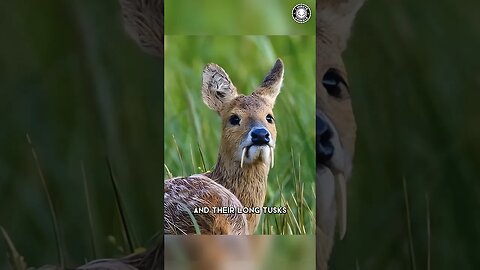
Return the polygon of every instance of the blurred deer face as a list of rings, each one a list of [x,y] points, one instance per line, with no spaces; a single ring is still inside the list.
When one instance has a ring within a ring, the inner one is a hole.
[[[334,174],[340,173],[349,178],[351,171],[351,163],[354,152],[356,126],[351,102],[349,85],[346,72],[341,55],[345,48],[355,14],[363,1],[359,0],[346,0],[342,1],[324,0],[318,5],[317,28],[317,131],[317,162],[325,167]]]
[[[203,82],[202,93],[204,102],[213,110],[217,111],[222,119],[222,128],[221,145],[220,149],[222,157],[235,162],[241,168],[262,163],[268,166],[274,166],[274,153],[276,137],[275,118],[274,119],[273,109],[276,97],[279,93],[283,78],[283,64],[281,60],[277,60],[274,66],[261,85],[250,95],[246,96],[238,94],[235,87],[230,80],[227,74],[222,68],[215,64],[210,64],[205,67],[203,74]]]
[[[346,231],[346,183],[351,174],[356,134],[356,125],[350,97],[350,91],[346,73],[341,55],[345,48],[350,33],[350,29],[356,13],[362,4],[363,0],[323,0],[317,3],[317,87],[316,91],[317,105],[316,115],[317,191],[317,239],[318,243],[317,254],[317,259],[323,270],[326,266],[334,240],[336,231],[342,239]]]
[[[346,226],[346,182],[351,173],[356,133],[356,125],[350,98],[350,91],[347,81],[345,69],[341,57],[341,50],[337,47],[332,47],[332,44],[321,40],[317,45],[317,94],[316,127],[317,189],[319,193],[317,198],[318,210],[318,223],[325,234],[333,236],[336,228],[341,238],[345,234]]]

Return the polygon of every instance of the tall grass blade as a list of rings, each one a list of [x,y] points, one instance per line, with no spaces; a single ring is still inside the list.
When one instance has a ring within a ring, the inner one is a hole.
[[[307,203],[306,205],[305,203],[305,207],[307,208],[309,216],[310,216],[311,226],[314,227],[316,223],[315,222],[315,214],[314,212]]]
[[[25,270],[27,269],[27,265],[23,258],[17,251],[14,245],[9,236],[5,230],[1,225],[0,228],[2,235],[7,247],[7,257],[9,258],[9,262],[13,270]]]
[[[289,204],[290,203],[286,203],[287,207],[289,211],[288,211],[290,215],[289,215],[292,219],[293,223],[294,222],[293,224],[297,230],[297,232],[300,232],[301,230],[300,226],[296,218],[295,217],[295,213],[294,215],[293,210]],[[293,198],[293,195],[292,196]]]
[[[55,234],[57,250],[59,259],[59,262],[61,269],[65,269],[65,261],[63,251],[61,247],[59,229],[58,222],[56,214],[49,190],[42,170],[40,164],[37,154],[30,137],[27,132],[26,137],[28,142],[31,148],[32,155],[34,159],[37,171],[39,175],[42,185],[44,191],[48,202],[50,212]]]
[[[107,157],[107,162],[109,170],[109,173],[113,189],[114,189],[115,201],[116,207],[119,214],[122,227],[122,232],[124,239],[127,243],[127,247],[130,253],[133,253],[135,250],[135,246],[133,240],[133,238],[128,226],[127,219],[126,211],[124,207],[115,177],[113,172],[113,168],[112,167],[109,159]]]
[[[194,126],[195,130],[195,133],[198,139],[197,141],[200,142],[204,142],[203,135],[204,135],[202,131],[201,130],[201,121],[195,105],[196,104],[195,99],[191,91],[189,91],[188,87],[185,87],[186,91],[185,94],[187,98],[188,105],[190,114],[193,121]]]
[[[92,252],[93,258],[98,258],[99,254],[98,253],[98,249],[96,245],[94,230],[93,219],[92,210],[90,201],[90,197],[87,179],[84,164],[82,160],[81,164],[82,176],[84,188],[84,192],[87,209],[89,228],[91,243]]]
[[[172,136],[177,153],[180,160],[180,162],[182,169],[183,175],[187,175],[185,165],[183,160],[183,156],[182,155],[179,147],[174,135],[172,135]]]
[[[187,212],[194,226],[196,234],[199,235],[201,235],[201,232],[198,223],[195,218],[193,214],[190,210],[184,203],[180,202],[179,203]]]
[[[203,168],[203,172],[206,172],[207,171],[205,161],[204,156],[199,143],[197,143],[197,145],[200,155]]]
[[[195,157],[193,151],[193,146],[192,148],[191,143],[189,148],[190,150],[190,154],[192,165],[192,171],[197,171],[195,170],[199,169],[196,165]]]
[[[164,164],[164,166],[166,170],[167,176],[169,179],[173,178],[173,175],[166,164]]]
[[[431,268],[431,232],[430,213],[430,207],[429,198],[428,194],[425,194],[426,205],[427,225],[427,268],[425,269],[430,270]]]
[[[409,241],[410,252],[411,264],[412,270],[415,270],[416,268],[415,254],[414,252],[413,239],[411,225],[411,220],[409,206],[408,194],[407,190],[407,186],[405,178],[403,178],[404,198],[405,199],[406,213],[407,224]]]

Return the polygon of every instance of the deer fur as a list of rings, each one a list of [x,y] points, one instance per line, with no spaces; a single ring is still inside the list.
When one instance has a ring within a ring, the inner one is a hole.
[[[130,36],[139,46],[146,53],[159,57],[163,57],[164,47],[164,13],[163,0],[118,0],[121,6],[125,29]]]

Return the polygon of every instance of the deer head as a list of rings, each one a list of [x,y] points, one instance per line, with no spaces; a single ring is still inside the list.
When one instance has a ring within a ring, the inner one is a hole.
[[[276,137],[275,119],[273,112],[276,97],[280,93],[283,77],[283,64],[281,60],[277,60],[274,66],[262,83],[251,95],[242,95],[237,92],[236,88],[231,81],[227,73],[219,66],[215,64],[208,64],[203,71],[203,79],[202,92],[203,100],[208,107],[218,113],[222,120],[222,131],[220,151],[220,156],[223,162],[228,163],[230,169],[235,170],[262,164],[270,166],[274,166],[274,152]]]
[[[244,207],[261,207],[264,203],[266,192],[266,186],[269,168],[274,166],[274,153],[277,134],[273,109],[276,98],[280,92],[284,72],[283,63],[279,58],[274,66],[258,88],[249,95],[239,94],[226,72],[219,66],[215,64],[208,64],[203,71],[203,79],[202,92],[203,100],[208,107],[218,113],[222,120],[222,132],[218,160],[213,172],[206,175],[224,186],[237,196]],[[260,214],[247,214],[249,233],[253,233],[258,225]]]

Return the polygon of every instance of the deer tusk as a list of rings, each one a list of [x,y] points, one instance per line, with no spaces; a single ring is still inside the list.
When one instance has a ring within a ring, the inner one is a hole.
[[[244,157],[246,152],[246,148],[244,148],[242,149],[241,160],[240,167],[243,168]]]
[[[335,193],[337,208],[337,226],[339,233],[340,240],[344,238],[346,232],[347,214],[347,202],[346,185],[346,181],[345,177],[342,173],[338,173],[340,174],[335,175]]]
[[[274,166],[274,151],[273,147],[270,147],[270,150],[271,154],[270,152],[271,156],[271,168],[275,167]]]

